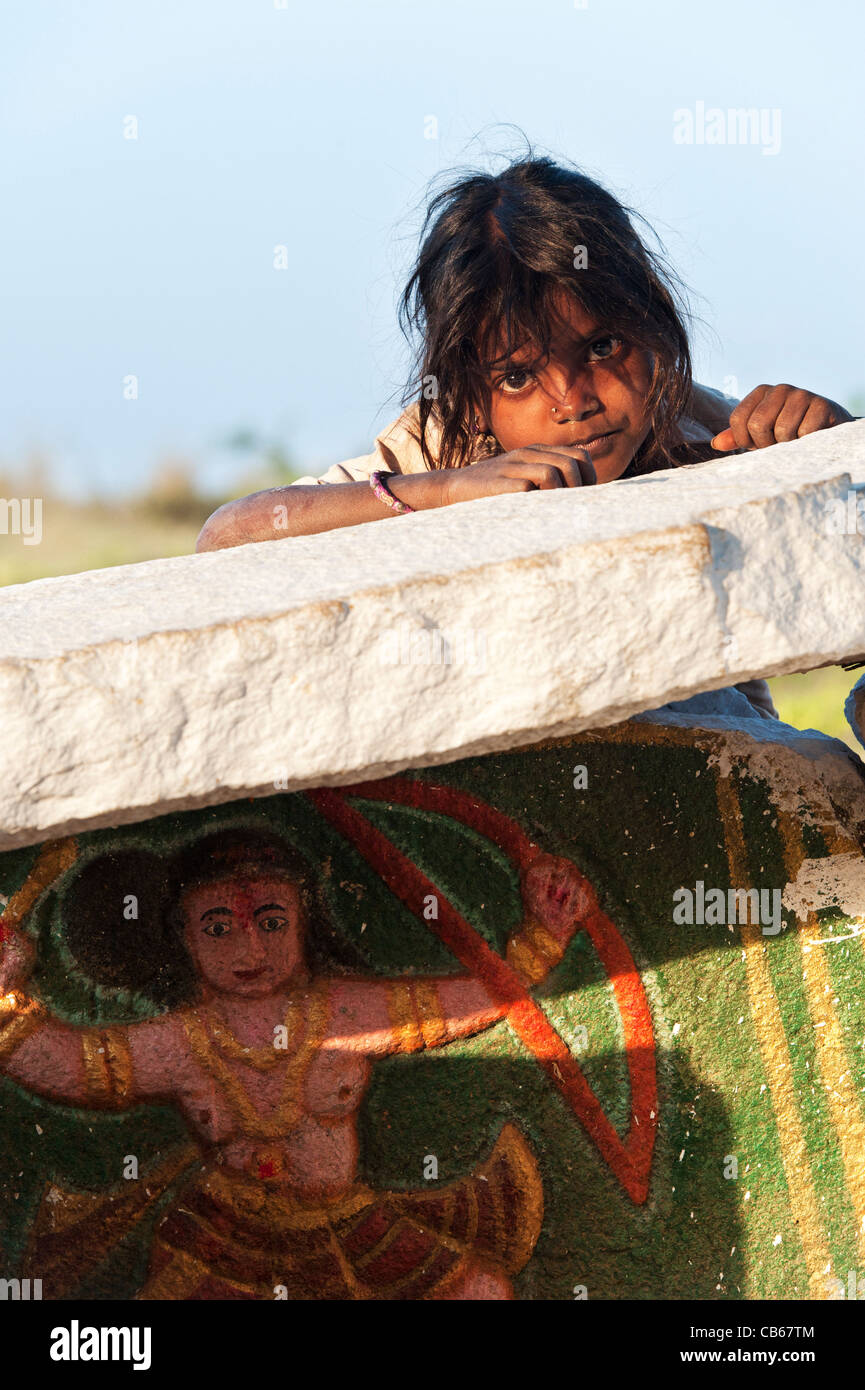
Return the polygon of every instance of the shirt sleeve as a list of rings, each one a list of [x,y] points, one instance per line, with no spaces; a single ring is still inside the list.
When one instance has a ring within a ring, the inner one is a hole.
[[[385,468],[386,465],[378,453],[373,453],[368,455],[334,464],[319,476],[309,475],[298,478],[291,485],[308,485],[343,483],[368,481],[372,470]]]
[[[295,480],[292,485],[312,485],[368,481],[373,470],[402,474],[427,471],[427,467],[417,435],[417,409],[415,405],[383,429],[375,439],[373,450],[368,454],[335,464],[319,476],[307,475]]]

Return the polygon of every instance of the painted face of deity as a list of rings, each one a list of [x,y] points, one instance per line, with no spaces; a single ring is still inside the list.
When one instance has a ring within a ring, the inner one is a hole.
[[[231,876],[187,889],[182,898],[185,942],[198,972],[208,986],[217,993],[265,998],[305,973],[303,946],[303,914],[299,888],[290,880],[276,875],[265,877]]]

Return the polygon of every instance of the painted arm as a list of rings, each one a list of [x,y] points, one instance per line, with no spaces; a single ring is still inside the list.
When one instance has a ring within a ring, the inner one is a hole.
[[[3,920],[3,938],[0,942],[0,1071],[29,1091],[55,1101],[92,1109],[121,1110],[149,1097],[168,1096],[174,1091],[178,1065],[177,1039],[165,1037],[166,1031],[177,1031],[177,1024],[171,1015],[128,1026],[79,1026],[56,1019],[42,1003],[30,995],[27,985],[35,953],[33,944],[6,915]],[[173,1067],[166,1065],[165,1058],[175,1058]]]
[[[75,863],[77,850],[74,839],[66,838],[44,844],[25,882],[8,903],[0,921],[0,1071],[31,1092],[51,1099],[88,1108],[118,1110],[150,1097],[167,1097],[175,1093],[186,1058],[182,1025],[172,1014],[128,1026],[76,1026],[53,1017],[47,1007],[30,995],[28,984],[36,954],[35,946],[22,927],[42,892]]]
[[[186,1043],[176,1015],[169,1014],[131,1025],[85,1026],[69,1024],[52,1016],[48,1009],[20,988],[0,996],[0,1070],[27,1090],[49,1099],[85,1108],[118,1111],[152,1099],[172,1099],[187,1073]]]
[[[127,1029],[122,1027],[78,1027],[55,1019],[44,1006],[20,989],[8,991],[0,999],[0,1070],[29,1091],[57,1101],[98,1109],[120,1109],[131,1103],[131,1060]]]
[[[0,1070],[29,1090],[52,1099],[104,1108],[120,1097],[127,1072],[127,1053],[122,1029],[76,1028],[52,1017],[44,1005],[30,996],[27,986],[35,958],[35,947],[21,927],[43,891],[75,862],[76,846],[72,838],[44,844],[24,884],[9,902],[0,922]]]
[[[392,981],[380,984],[352,982],[335,983],[332,992],[331,1026],[324,1046],[380,1055],[436,1047],[487,1029],[506,1016],[511,1004],[499,1002],[473,974]],[[506,960],[526,987],[538,984],[561,960],[571,939],[597,903],[592,889],[578,869],[566,859],[542,854],[526,873],[523,884],[524,920],[507,945]]]

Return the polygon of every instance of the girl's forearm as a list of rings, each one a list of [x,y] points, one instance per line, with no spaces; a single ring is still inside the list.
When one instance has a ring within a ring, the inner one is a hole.
[[[318,533],[399,515],[379,500],[367,482],[277,487],[224,504],[206,522],[197,540],[196,551],[216,550],[254,542]],[[443,505],[444,483],[443,470],[392,476],[387,484],[395,497],[418,511]]]

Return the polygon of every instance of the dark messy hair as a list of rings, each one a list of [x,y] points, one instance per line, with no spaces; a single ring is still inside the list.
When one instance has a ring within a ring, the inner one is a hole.
[[[228,877],[284,876],[296,885],[301,898],[306,959],[314,975],[323,969],[356,970],[362,962],[336,932],[322,897],[315,869],[302,853],[281,836],[255,828],[216,831],[197,839],[168,858],[143,850],[120,850],[100,855],[84,867],[70,886],[64,906],[66,940],[76,966],[93,984],[128,990],[143,995],[162,1007],[174,1007],[197,998],[199,982],[185,945],[182,896],[190,888]],[[131,894],[136,899],[137,916],[133,922],[125,922],[122,907]]]
[[[581,172],[543,157],[526,157],[495,175],[473,171],[435,193],[427,207],[418,259],[400,301],[400,321],[408,339],[418,341],[414,377],[402,402],[419,401],[419,442],[428,468],[462,467],[476,458],[478,441],[471,425],[477,412],[488,416],[491,395],[481,356],[490,331],[502,327],[509,352],[529,338],[548,352],[562,290],[603,326],[651,353],[655,367],[646,406],[652,428],[629,471],[644,472],[686,461],[675,425],[690,397],[692,374],[684,291],[660,255],[649,250],[632,226],[632,213],[598,183]],[[429,447],[429,426],[434,423],[441,435],[434,452]],[[586,268],[574,268],[580,247],[586,248]],[[494,440],[487,440],[487,452],[499,452]]]

